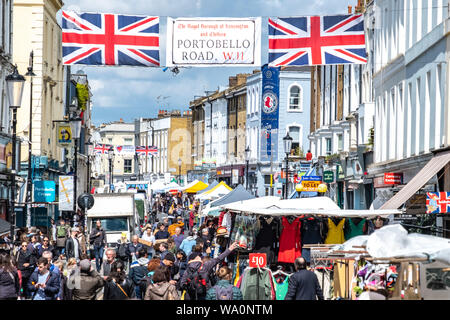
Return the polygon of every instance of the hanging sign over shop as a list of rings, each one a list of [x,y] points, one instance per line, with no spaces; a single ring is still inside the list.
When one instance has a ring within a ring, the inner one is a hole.
[[[384,183],[387,184],[402,184],[403,176],[403,174],[401,173],[384,173]]]
[[[167,18],[167,38],[166,61],[166,66],[195,66],[199,67],[218,66],[261,66],[261,18]]]
[[[447,213],[449,212],[450,200],[450,192],[442,192],[432,193],[428,192],[427,194],[426,203],[426,213]]]
[[[321,181],[302,181],[303,191],[319,192],[318,191],[319,186],[321,183]],[[304,176],[303,178],[305,178]]]
[[[55,181],[36,181],[33,183],[34,187],[34,202],[49,203],[55,201],[56,191]]]
[[[331,183],[334,182],[334,172],[332,171],[324,171],[323,174],[323,181],[327,183]]]
[[[57,137],[57,142],[60,147],[67,147],[71,145],[72,143],[72,136],[70,124],[68,122],[66,123],[57,123],[57,127],[56,131]]]

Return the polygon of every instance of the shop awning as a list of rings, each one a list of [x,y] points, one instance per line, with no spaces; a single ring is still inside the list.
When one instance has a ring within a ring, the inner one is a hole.
[[[395,195],[383,205],[380,209],[397,209],[401,206],[408,200],[418,191],[435,175],[450,161],[450,151],[435,155],[414,177],[409,183],[405,186]]]
[[[208,184],[198,180],[196,180],[184,188],[182,190],[187,193],[196,193],[207,188],[208,186]]]

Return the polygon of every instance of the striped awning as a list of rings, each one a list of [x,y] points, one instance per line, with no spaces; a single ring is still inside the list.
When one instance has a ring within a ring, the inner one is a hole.
[[[415,175],[413,179],[396,194],[390,199],[379,208],[381,209],[397,209],[401,206],[415,194],[419,190],[450,161],[450,151],[446,151],[446,152],[436,155]]]

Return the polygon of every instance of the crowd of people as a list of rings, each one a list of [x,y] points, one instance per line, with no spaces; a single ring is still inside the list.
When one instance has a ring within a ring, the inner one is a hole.
[[[125,232],[115,247],[108,247],[105,231],[98,220],[89,235],[85,234],[82,226],[71,226],[61,218],[57,224],[52,220],[51,225],[46,232],[35,227],[20,230],[16,236],[16,241],[4,238],[0,247],[0,299],[27,300],[121,300],[132,299],[155,300],[242,300],[242,292],[232,284],[232,270],[227,266],[226,259],[238,246],[236,242],[227,244],[219,250],[215,242],[217,227],[213,220],[207,220],[200,226],[198,217],[199,203],[179,194],[175,196],[163,195],[155,198],[148,223],[137,230],[129,240]],[[313,272],[298,278],[311,283],[313,288],[309,295],[318,297],[323,298]],[[292,283],[288,296],[294,299],[298,294]],[[304,262],[300,259],[296,264],[301,269]]]

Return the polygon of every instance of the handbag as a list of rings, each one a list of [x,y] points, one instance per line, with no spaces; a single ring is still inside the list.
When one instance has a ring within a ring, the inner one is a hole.
[[[61,237],[56,239],[56,243],[57,247],[65,247],[66,239],[66,237]]]

